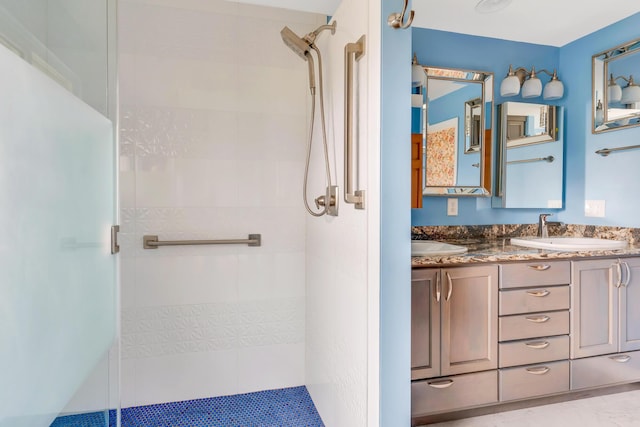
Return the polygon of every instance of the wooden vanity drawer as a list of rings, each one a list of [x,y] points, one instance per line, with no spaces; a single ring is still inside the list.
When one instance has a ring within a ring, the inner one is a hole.
[[[499,318],[499,341],[506,341],[558,335],[569,335],[569,311],[558,311],[556,312],[545,312],[533,314],[504,316]]]
[[[553,361],[569,358],[569,336],[564,335],[554,337],[536,338],[519,341],[513,341],[499,344],[499,368]]]
[[[412,416],[419,416],[427,414],[471,407],[498,402],[498,375],[496,370],[427,380],[415,381],[411,383]]]
[[[500,401],[506,401],[547,395],[557,393],[569,391],[569,378],[570,368],[569,361],[555,362],[503,369],[499,371],[500,395]]]
[[[506,264],[500,265],[500,288],[508,288],[531,287],[559,285],[566,285],[570,283],[570,261],[556,261],[550,262],[542,261],[537,262]]]
[[[640,380],[640,351],[616,354],[571,360],[571,388],[572,390],[610,385],[621,383],[628,383]]]
[[[570,305],[570,288],[567,284],[566,286],[540,287],[524,289],[501,290],[499,293],[499,315],[506,315],[544,311],[559,310],[569,309]]]

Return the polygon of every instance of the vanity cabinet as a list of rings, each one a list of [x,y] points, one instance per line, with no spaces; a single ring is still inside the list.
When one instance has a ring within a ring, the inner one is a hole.
[[[513,264],[500,265],[499,318],[499,391],[500,401],[508,401],[569,391],[569,347],[570,265],[568,261]]]
[[[640,258],[620,259],[579,261],[573,262],[573,303],[575,307],[572,313],[572,344],[571,349],[572,367],[572,390],[640,380],[640,350],[640,320]]]

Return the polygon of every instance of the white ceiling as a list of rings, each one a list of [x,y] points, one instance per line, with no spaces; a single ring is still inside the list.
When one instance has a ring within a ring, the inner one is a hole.
[[[478,14],[474,8],[479,0],[412,0],[412,8],[415,12],[414,27],[429,28],[460,33],[554,46],[561,46],[640,11],[640,0],[513,0],[507,8],[493,14]],[[236,1],[332,15],[342,0],[230,0]],[[396,2],[399,13],[403,4],[403,0],[383,0]]]
[[[429,28],[460,33],[554,46],[562,46],[615,22],[640,11],[640,0],[513,0],[509,6],[498,12],[486,14],[477,13],[474,9],[479,0],[413,0],[413,8],[415,12],[414,27]],[[400,8],[403,1],[396,0]]]

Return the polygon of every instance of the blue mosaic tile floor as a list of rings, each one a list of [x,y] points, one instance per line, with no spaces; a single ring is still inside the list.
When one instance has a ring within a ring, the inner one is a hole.
[[[211,398],[128,408],[122,409],[122,427],[321,427],[325,427],[305,386],[290,388]],[[50,427],[104,427],[104,413],[59,417]],[[115,416],[110,416],[110,427],[115,427]]]

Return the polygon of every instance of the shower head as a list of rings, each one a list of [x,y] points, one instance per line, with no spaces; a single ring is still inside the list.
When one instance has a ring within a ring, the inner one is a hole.
[[[309,52],[310,44],[303,39],[296,35],[292,30],[285,26],[281,31],[281,36],[285,44],[303,59],[306,61],[307,59],[307,55]]]

